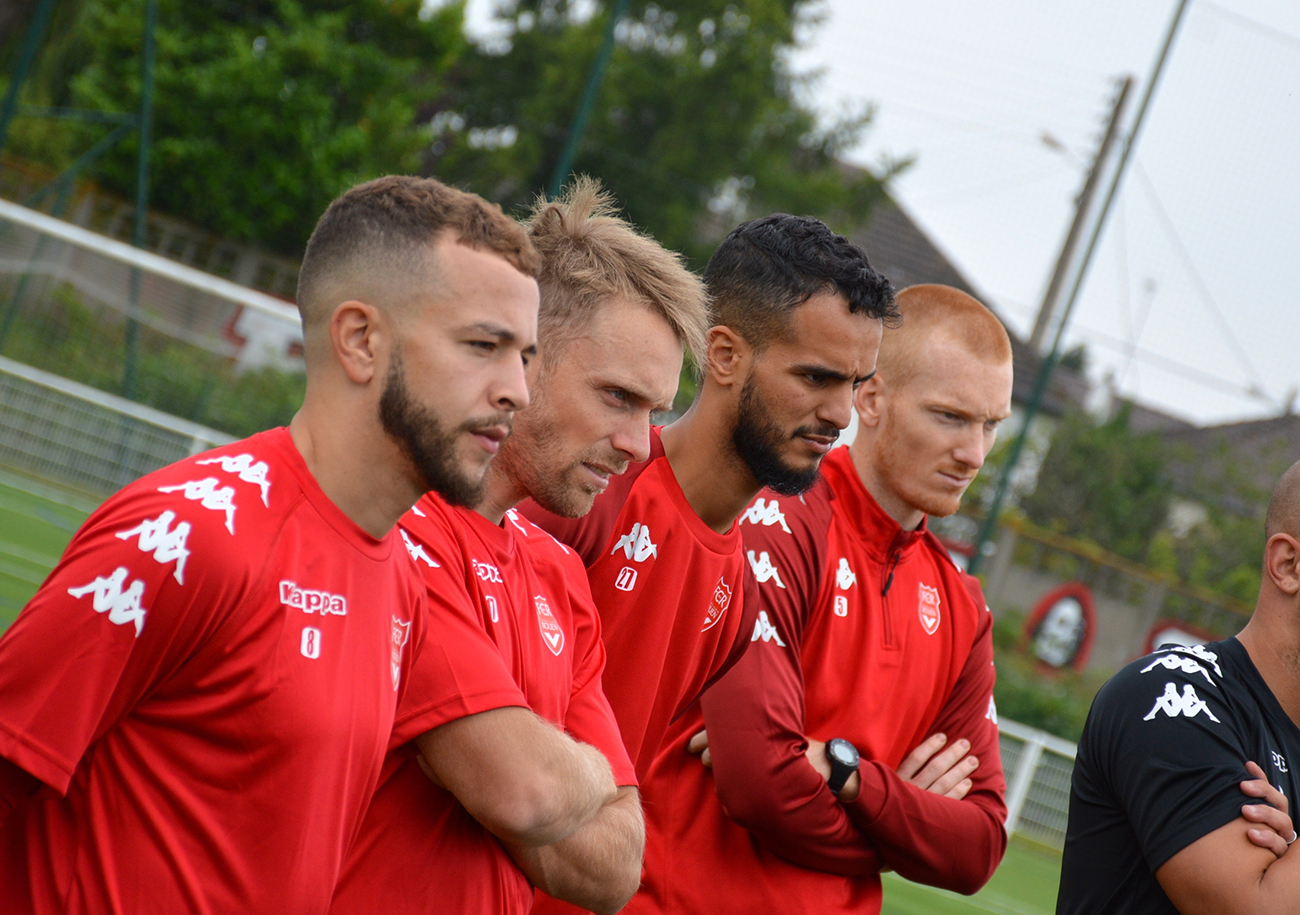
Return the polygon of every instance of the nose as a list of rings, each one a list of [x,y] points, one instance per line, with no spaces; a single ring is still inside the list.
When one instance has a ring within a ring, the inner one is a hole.
[[[631,463],[639,463],[648,459],[650,452],[650,412],[639,412],[628,417],[621,423],[610,438],[613,448],[625,455]]]
[[[841,431],[849,426],[854,409],[854,390],[851,384],[836,385],[822,402],[817,412],[817,418],[821,422],[830,424]]]
[[[964,465],[978,471],[983,465],[986,456],[991,447],[991,442],[985,442],[984,427],[982,423],[973,422],[963,431],[954,453],[955,459]]]
[[[525,409],[531,400],[526,369],[522,358],[513,360],[507,360],[496,380],[490,398],[495,409],[504,412],[515,412]]]

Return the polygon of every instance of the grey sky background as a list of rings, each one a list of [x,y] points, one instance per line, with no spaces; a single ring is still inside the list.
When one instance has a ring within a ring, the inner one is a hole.
[[[1279,413],[1300,385],[1300,307],[1294,275],[1300,259],[1300,7],[1296,0],[1191,0],[1067,333],[1067,346],[1086,342],[1095,382],[1109,375],[1122,393],[1196,422],[1212,423]],[[1131,122],[1177,0],[910,0],[825,0],[825,20],[808,31],[807,45],[792,61],[797,72],[822,71],[811,89],[813,102],[828,114],[864,100],[877,104],[876,125],[850,159],[871,166],[887,155],[917,157],[894,187],[900,202],[1017,332],[1028,334],[1109,112],[1117,78],[1129,72],[1138,79],[1129,108]]]

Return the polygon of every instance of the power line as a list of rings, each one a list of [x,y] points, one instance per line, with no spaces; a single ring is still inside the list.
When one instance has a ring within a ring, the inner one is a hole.
[[[1226,18],[1233,20],[1247,28],[1295,48],[1300,49],[1300,37],[1296,36],[1248,16],[1229,9],[1211,0],[1201,0],[1200,5]]]

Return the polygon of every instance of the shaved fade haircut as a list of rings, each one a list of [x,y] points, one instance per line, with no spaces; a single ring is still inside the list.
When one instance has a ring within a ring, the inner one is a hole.
[[[957,342],[979,358],[991,364],[1004,364],[1012,361],[1011,343],[1005,327],[987,307],[961,290],[938,284],[924,284],[909,287],[896,294],[896,305],[902,317],[901,322],[885,328],[877,363],[877,370],[888,384],[901,388],[911,381],[925,360],[929,344],[935,335],[943,335]]]
[[[1300,540],[1300,461],[1284,472],[1272,494],[1268,506],[1265,524],[1265,533],[1266,539],[1282,532]]]
[[[351,188],[331,203],[318,222],[307,245],[299,275],[297,301],[308,343],[340,302],[354,299],[378,306],[398,306],[437,283],[436,266],[429,250],[444,234],[453,235],[460,244],[499,255],[526,276],[537,277],[541,262],[521,225],[504,215],[499,206],[430,178],[394,175],[378,178]]]
[[[712,256],[704,272],[705,283],[714,300],[714,323],[733,328],[757,350],[787,334],[794,310],[816,294],[835,293],[847,300],[850,313],[891,322],[897,318],[891,283],[871,267],[865,251],[815,218],[777,214],[742,224],[728,235]]]
[[[656,240],[641,232],[618,214],[614,200],[594,178],[583,176],[574,181],[562,196],[551,201],[539,196],[527,222],[531,242],[541,256],[539,326],[539,346],[544,372],[551,363],[549,356],[560,351],[586,328],[602,306],[615,298],[627,298],[640,303],[665,319],[686,351],[700,363],[711,318],[707,292],[702,281],[685,267],[681,256],[662,247]]]

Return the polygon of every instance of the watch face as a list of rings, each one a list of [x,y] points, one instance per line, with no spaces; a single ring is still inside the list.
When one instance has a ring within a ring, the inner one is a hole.
[[[827,742],[826,749],[828,754],[834,761],[846,766],[856,766],[859,762],[859,755],[855,747],[846,740],[837,738]]]

